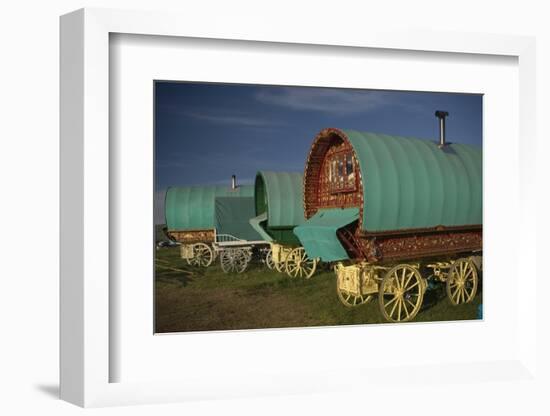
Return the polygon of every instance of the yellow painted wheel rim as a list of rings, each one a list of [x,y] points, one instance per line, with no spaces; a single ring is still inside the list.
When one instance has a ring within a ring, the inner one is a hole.
[[[477,292],[478,280],[477,269],[469,259],[460,259],[454,263],[447,278],[446,287],[447,294],[452,304],[456,306],[462,304],[471,302],[474,298]]]
[[[351,308],[363,305],[367,303],[372,299],[372,295],[366,295],[360,294],[358,295],[343,291],[340,289],[340,285],[337,277],[336,285],[336,289],[338,297],[341,303],[345,306]]]
[[[286,264],[285,268],[286,272],[289,276],[294,278],[299,277],[309,279],[315,272],[317,263],[317,259],[310,259],[302,246],[294,249],[290,252],[286,258]]]
[[[379,292],[379,306],[382,313],[387,320],[391,322],[406,322],[414,319],[421,307],[423,299],[425,285],[419,271],[415,268],[409,265],[397,265],[388,271],[382,281]]]

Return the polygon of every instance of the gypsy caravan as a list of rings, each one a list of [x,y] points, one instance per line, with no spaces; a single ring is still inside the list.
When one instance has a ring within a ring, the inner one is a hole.
[[[256,216],[250,220],[250,224],[270,245],[270,250],[266,253],[265,262],[267,266],[280,272],[286,272],[289,276],[309,278],[314,274],[317,264],[317,259],[308,257],[299,240],[293,232],[295,226],[305,223],[303,203],[303,175],[300,173],[260,171],[256,176],[254,189],[255,209]]]
[[[329,128],[322,130],[313,141],[307,161],[304,177],[304,208],[307,221],[294,229],[308,256],[333,263],[337,277],[337,294],[343,304],[350,307],[362,305],[378,294],[380,311],[388,321],[411,321],[420,310],[429,279],[445,283],[447,294],[452,304],[457,305],[472,301],[477,291],[482,249],[482,150],[475,146],[445,142],[444,123],[445,112],[437,112],[441,127],[440,142]]]
[[[206,267],[210,266],[218,255],[224,272],[243,272],[247,267],[252,257],[253,250],[267,244],[249,224],[249,218],[255,214],[254,201],[254,189],[252,185],[237,186],[233,176],[231,187],[221,186],[205,186],[171,187],[167,189],[165,199],[165,215],[168,238],[181,244],[180,252],[182,257],[191,265]]]

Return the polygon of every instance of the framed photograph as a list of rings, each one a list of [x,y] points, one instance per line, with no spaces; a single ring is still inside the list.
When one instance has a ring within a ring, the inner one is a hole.
[[[457,382],[475,386],[474,397],[497,397],[504,381],[513,392],[524,386],[527,396],[538,386],[535,321],[537,272],[528,255],[534,250],[533,192],[529,179],[534,170],[535,56],[534,39],[510,36],[381,32],[341,33],[280,31],[270,25],[236,36],[228,25],[207,29],[191,22],[183,28],[177,15],[83,9],[61,18],[61,398],[83,407],[287,394],[369,392],[372,396],[392,398],[391,388],[409,398],[420,384],[437,391]]]
[[[446,93],[169,81],[154,82],[155,128],[155,333],[324,326],[394,322],[448,321],[482,319],[482,94]],[[352,126],[347,130],[332,126]],[[453,122],[447,128],[449,113]]]

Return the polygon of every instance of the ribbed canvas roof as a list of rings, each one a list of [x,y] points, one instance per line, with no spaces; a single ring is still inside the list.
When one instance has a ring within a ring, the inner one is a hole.
[[[261,171],[257,173],[256,182],[256,215],[262,214],[266,209],[268,215],[266,227],[284,227],[295,226],[301,224],[305,221],[304,215],[303,198],[303,177],[302,173],[284,172]]]
[[[167,228],[170,230],[188,230],[211,229],[215,228],[215,201],[216,197],[254,197],[254,187],[251,185],[244,185],[238,187],[234,190],[226,186],[204,186],[182,187],[171,187],[167,189],[165,200],[165,215]],[[253,213],[253,199],[249,198],[251,208]]]
[[[464,144],[449,144],[440,150],[436,142],[424,140],[346,130],[343,131],[351,143],[357,156],[362,175],[364,196],[363,229],[370,232],[441,226],[482,225],[482,149]]]

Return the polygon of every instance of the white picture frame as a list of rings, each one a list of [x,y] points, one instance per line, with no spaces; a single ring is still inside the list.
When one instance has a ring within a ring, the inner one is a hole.
[[[290,28],[280,31],[277,25],[251,23],[249,27],[240,26],[238,33],[230,22],[221,22],[211,27],[176,14],[92,9],[83,9],[61,17],[61,329],[61,398],[84,407],[129,404],[170,402],[219,397],[248,397],[256,395],[336,392],[367,386],[381,385],[379,395],[392,384],[392,377],[412,376],[416,383],[430,384],[442,374],[452,370],[461,382],[469,382],[471,374],[477,375],[471,380],[480,389],[476,394],[498,397],[496,389],[487,388],[481,381],[506,381],[511,390],[525,389],[526,396],[544,386],[536,361],[537,323],[528,317],[536,316],[537,271],[532,257],[536,226],[534,185],[531,180],[535,167],[536,115],[535,42],[533,38],[515,36],[457,33],[439,33],[347,28],[332,33],[313,26],[306,31]],[[112,33],[267,42],[286,44],[329,45],[336,47],[375,48],[446,53],[502,55],[518,58],[519,72],[519,152],[521,205],[519,211],[516,254],[524,266],[521,285],[518,289],[517,320],[523,324],[518,327],[516,356],[496,362],[474,362],[470,364],[442,363],[438,365],[415,365],[394,369],[370,367],[357,372],[363,377],[344,381],[337,368],[320,382],[317,374],[298,375],[283,371],[262,380],[235,379],[234,374],[220,374],[218,380],[203,378],[182,381],[110,382],[110,363],[116,359],[109,347],[110,268],[109,251],[110,208],[109,204],[110,170],[109,147],[109,37]]]

